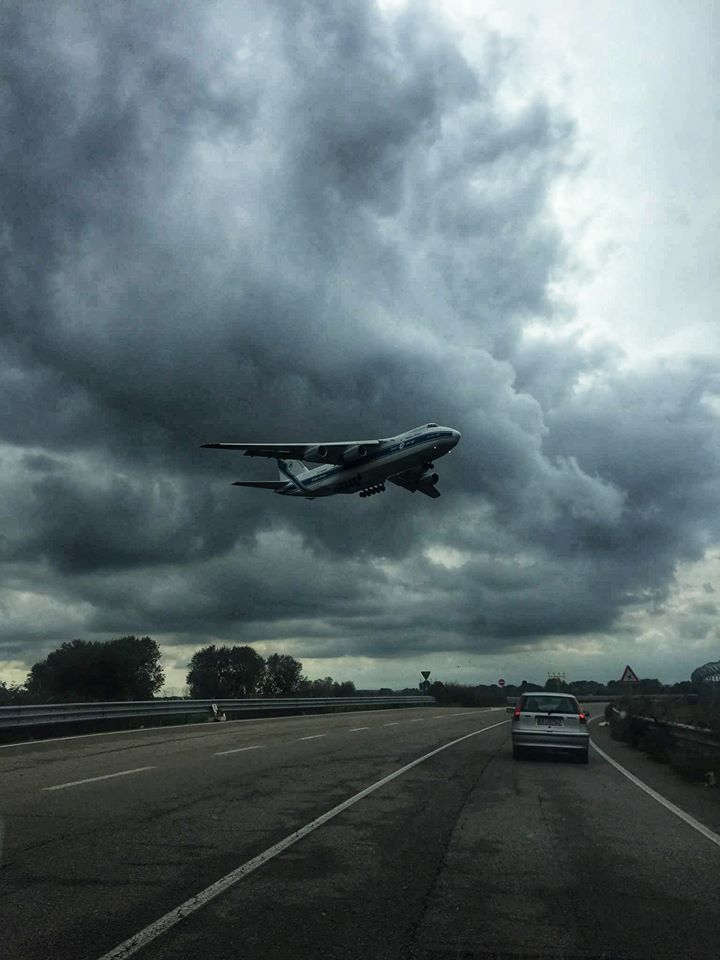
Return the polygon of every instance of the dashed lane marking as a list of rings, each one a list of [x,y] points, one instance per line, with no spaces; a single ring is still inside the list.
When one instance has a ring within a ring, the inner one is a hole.
[[[317,734],[319,735],[315,735],[298,738],[301,741],[311,740],[321,738],[326,736],[326,734]]]
[[[55,791],[93,782],[106,780],[117,777],[126,776],[156,768],[152,766],[146,766],[144,767],[136,768],[105,775],[93,777],[42,788],[43,791]]]
[[[220,727],[214,723],[209,730],[206,723],[199,720],[191,723],[174,726],[160,726],[100,732],[9,743],[0,745],[0,750],[20,748],[26,746],[35,746],[66,741],[78,741],[87,739],[135,734],[164,733],[175,735],[184,732],[192,732],[196,737],[182,739],[193,739],[198,736],[218,734],[222,732],[227,734],[231,733],[231,724],[243,724],[264,722],[297,720],[301,718],[296,714],[282,716],[270,717],[240,718],[228,721]],[[376,713],[389,712],[392,708],[380,708],[369,712]],[[327,715],[320,714],[308,719],[325,719]],[[148,745],[140,740],[135,746],[142,747]],[[368,712],[366,709],[358,712]]]
[[[382,725],[387,726],[399,725],[399,721],[395,721],[397,722],[389,722]]]
[[[363,727],[352,728],[348,731],[350,732],[354,732],[366,730],[371,729],[367,726],[363,726]]]
[[[179,922],[236,884],[245,877],[335,817],[374,792],[430,758],[457,744],[509,722],[504,720],[472,732],[451,741],[414,760],[354,795],[296,831],[192,897],[101,957],[100,960],[124,960],[166,932]]]
[[[241,752],[262,749],[264,745],[252,745],[218,752],[214,753],[214,756],[219,756]]]

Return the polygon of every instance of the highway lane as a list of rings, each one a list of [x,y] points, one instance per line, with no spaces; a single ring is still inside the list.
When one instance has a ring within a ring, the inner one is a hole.
[[[18,747],[0,754],[0,808],[5,834],[1,871],[0,923],[13,956],[93,957],[146,922],[313,817],[402,764],[454,736],[453,729],[479,717],[460,710],[425,710],[377,711],[173,729],[174,733],[137,731],[118,737],[98,737]],[[88,782],[52,793],[48,787],[150,766],[140,774]],[[223,752],[257,743],[262,749],[234,754]],[[480,721],[500,714],[482,711]]]
[[[136,954],[141,957],[185,957],[211,951],[219,956],[268,957],[600,957],[716,957],[720,911],[718,888],[720,850],[643,794],[604,761],[593,756],[588,767],[554,761],[513,763],[507,724],[456,744],[388,783],[269,862]],[[439,745],[505,719],[505,714],[429,709],[390,714],[358,713],[288,720],[175,731],[175,737],[123,736],[108,753],[99,739],[22,749],[11,758],[0,754],[1,800],[5,826],[0,916],[10,957],[95,958],[352,794]],[[146,766],[154,769],[48,792],[46,786]]]

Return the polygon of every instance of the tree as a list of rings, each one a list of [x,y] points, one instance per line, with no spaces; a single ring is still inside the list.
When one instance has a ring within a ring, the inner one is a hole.
[[[131,635],[104,642],[85,641],[78,639],[64,643],[44,659],[34,664],[28,676],[26,687],[30,695],[41,702],[83,700],[138,700],[151,699],[164,683],[164,674],[159,662],[161,655],[157,643],[148,636],[140,638]]]
[[[604,692],[603,684],[596,681],[588,680],[577,680],[569,682],[569,687],[572,693],[577,696],[598,695]]]
[[[32,698],[24,686],[13,684],[7,685],[4,681],[0,681],[0,706],[9,706],[26,704],[32,702]]]
[[[196,652],[190,661],[187,681],[191,697],[198,699],[230,699],[257,696],[262,690],[266,669],[265,660],[250,646],[232,647],[211,645]]]
[[[327,677],[322,679],[308,680],[303,681],[300,689],[303,694],[310,697],[329,697],[333,696],[333,690],[335,683],[332,677]]]
[[[329,676],[321,679],[309,680],[302,677],[299,686],[299,692],[308,697],[321,697],[325,698],[336,697],[349,697],[357,694],[356,688],[353,681],[338,682]],[[364,695],[377,694],[390,694],[394,692],[388,688],[384,688],[379,691],[361,691]],[[413,689],[410,693],[417,693]]]
[[[130,635],[111,641],[109,645],[118,664],[117,676],[119,681],[116,693],[118,699],[127,699],[140,700],[151,699],[163,686],[165,679],[164,673],[160,665],[161,654],[157,642],[148,636],[140,638]]]
[[[267,669],[265,679],[264,691],[271,696],[287,697],[297,693],[300,688],[302,680],[302,663],[289,655],[273,654],[267,659]]]

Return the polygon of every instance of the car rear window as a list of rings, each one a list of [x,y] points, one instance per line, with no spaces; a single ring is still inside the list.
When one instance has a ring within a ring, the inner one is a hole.
[[[538,712],[543,713],[548,712],[572,714],[577,715],[579,712],[578,703],[572,698],[560,696],[554,697],[538,697],[529,696],[524,697],[520,710],[526,712]]]

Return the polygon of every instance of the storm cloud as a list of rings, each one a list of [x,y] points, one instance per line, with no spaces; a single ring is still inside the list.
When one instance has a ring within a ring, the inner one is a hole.
[[[625,608],[663,601],[679,562],[698,560],[718,539],[717,364],[691,357],[637,371],[623,366],[621,351],[566,335],[528,337],[531,324],[550,330],[567,318],[550,293],[571,258],[549,202],[551,189],[577,159],[573,119],[538,93],[511,107],[503,93],[514,69],[512,48],[489,32],[481,54],[470,60],[450,25],[423,3],[388,14],[372,3],[74,3],[5,3],[0,16],[3,87],[0,96],[0,261],[2,291],[0,404],[2,559],[0,657],[31,662],[59,640],[136,632],[162,635],[169,646],[216,639],[274,643],[302,657],[400,657],[413,651],[523,649],[551,637],[609,630]],[[391,435],[430,419],[459,428],[464,440],[440,466],[442,498],[435,503],[395,490],[366,502],[343,497],[309,503],[231,489],[229,480],[271,476],[270,465],[198,447],[202,441],[332,439]]]

